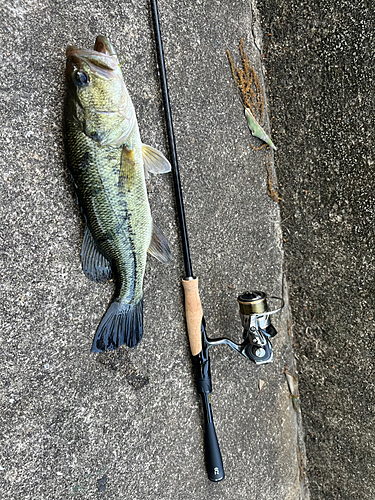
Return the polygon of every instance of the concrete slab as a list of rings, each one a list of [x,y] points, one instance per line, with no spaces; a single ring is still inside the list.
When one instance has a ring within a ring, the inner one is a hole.
[[[319,2],[303,1],[296,3],[265,0],[261,2],[265,29],[269,41],[265,47],[273,114],[273,135],[280,147],[276,162],[283,201],[281,205],[285,243],[285,257],[293,316],[293,331],[298,361],[302,411],[305,431],[311,498],[315,500],[373,500],[375,496],[375,364],[374,321],[375,301],[374,284],[375,264],[374,235],[375,193],[374,159],[375,111],[374,99],[375,63],[373,56],[375,13],[372,2],[363,1],[353,4],[350,0]]]
[[[112,286],[93,284],[82,274],[79,257],[83,228],[66,170],[61,131],[64,84],[65,47],[70,43],[91,48],[97,34],[106,35],[124,58],[123,73],[136,108],[143,141],[167,151],[148,2],[142,1],[110,2],[27,0],[1,6],[2,73],[0,106],[2,115],[1,192],[2,322],[1,335],[1,413],[0,482],[3,499],[65,499],[69,498],[210,499],[295,500],[308,497],[301,486],[298,449],[303,453],[298,416],[292,405],[283,371],[287,365],[293,370],[293,354],[288,334],[288,306],[275,323],[280,332],[274,341],[275,364],[258,368],[222,346],[212,353],[213,409],[227,477],[220,485],[207,481],[204,462],[201,407],[193,382],[183,314],[181,280],[183,272],[171,179],[167,176],[151,178],[148,185],[150,202],[156,223],[168,236],[176,260],[169,270],[150,257],[145,278],[144,339],[136,349],[121,348],[118,352],[96,356],[89,354],[94,332],[112,296]],[[234,56],[242,36],[252,63],[262,78],[261,37],[255,9],[249,1],[159,2],[171,98],[194,272],[200,277],[201,295],[210,336],[228,335],[240,340],[241,330],[235,297],[246,289],[263,289],[273,295],[281,295],[283,258],[278,205],[267,195],[267,152],[250,149],[251,140],[225,53],[228,48]],[[258,397],[259,379],[267,382]]]

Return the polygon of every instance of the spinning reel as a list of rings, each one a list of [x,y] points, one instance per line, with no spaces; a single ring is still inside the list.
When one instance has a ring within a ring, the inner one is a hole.
[[[227,338],[209,339],[205,332],[202,332],[203,338],[203,343],[207,349],[212,346],[226,344],[246,358],[251,360],[258,365],[269,363],[273,361],[273,351],[270,339],[274,337],[277,333],[276,329],[271,323],[270,316],[280,311],[284,305],[283,299],[276,297],[268,297],[271,300],[280,302],[279,308],[268,310],[267,300],[267,296],[264,292],[256,291],[249,292],[247,291],[237,297],[239,305],[240,314],[243,330],[243,341],[240,345]]]

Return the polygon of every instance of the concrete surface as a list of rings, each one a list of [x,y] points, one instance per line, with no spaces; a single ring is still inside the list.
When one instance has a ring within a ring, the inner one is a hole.
[[[300,380],[301,404],[306,440],[309,480],[312,500],[373,500],[375,496],[375,428],[374,335],[375,287],[374,216],[375,212],[374,139],[375,132],[374,85],[375,80],[374,43],[375,14],[373,2],[363,1],[356,2],[328,0],[324,2],[304,0],[297,3],[266,0],[259,3],[263,17],[265,62],[267,70],[273,117],[273,135],[279,148],[276,163],[283,201],[281,205],[285,255]]]
[[[183,271],[170,176],[153,177],[148,184],[150,201],[155,220],[170,239],[176,262],[169,270],[150,257],[145,278],[144,339],[136,349],[121,348],[116,354],[90,355],[92,337],[113,293],[112,286],[93,284],[82,274],[79,256],[83,227],[65,167],[61,129],[64,86],[65,47],[70,43],[91,48],[98,33],[108,37],[124,59],[123,72],[135,105],[143,141],[167,151],[148,2],[136,0],[123,2],[27,0],[4,3],[1,8],[1,138],[1,247],[2,269],[1,293],[2,327],[0,332],[1,400],[0,488],[2,500],[82,499],[214,499],[298,500],[308,496],[301,486],[297,446],[303,455],[298,413],[293,409],[283,370],[294,370],[291,343],[287,334],[288,306],[275,323],[280,333],[274,341],[275,364],[257,368],[224,346],[212,352],[213,408],[227,478],[220,484],[211,484],[205,476],[201,406],[193,384],[183,313],[181,286]],[[279,207],[267,194],[266,151],[253,152],[251,140],[225,53],[228,48],[238,63],[237,45],[242,36],[253,65],[262,77],[260,29],[249,1],[168,2],[160,0],[161,19],[194,271],[199,277],[209,335],[242,338],[236,296],[246,289],[263,289],[276,296],[282,293],[282,252]],[[259,379],[267,382],[258,398]]]

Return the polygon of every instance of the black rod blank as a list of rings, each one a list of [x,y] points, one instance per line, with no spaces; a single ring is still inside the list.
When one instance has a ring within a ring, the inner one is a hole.
[[[158,60],[158,64],[160,73],[163,102],[165,111],[168,139],[171,158],[172,171],[177,209],[180,228],[186,278],[193,278],[186,223],[182,195],[176,148],[169,98],[163,49],[160,27],[158,9],[156,0],[151,0],[152,15],[156,38],[156,48]]]

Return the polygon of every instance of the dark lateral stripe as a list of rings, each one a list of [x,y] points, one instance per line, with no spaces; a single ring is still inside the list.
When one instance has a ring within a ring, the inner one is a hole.
[[[121,196],[121,203],[114,201],[113,190],[106,188],[103,185],[106,199],[106,204],[108,208],[108,219],[112,221],[108,229],[102,237],[97,240],[103,248],[107,247],[106,254],[115,265],[117,272],[117,282],[122,285],[125,283],[125,295],[130,303],[133,299],[136,286],[136,281],[138,277],[137,266],[137,257],[134,239],[134,231],[131,225],[130,215],[125,196]],[[106,225],[103,215],[99,213],[103,211],[103,207],[95,207],[95,200],[93,200],[93,206],[96,220],[95,224],[104,229]],[[121,288],[117,290],[120,295]]]
[[[124,242],[126,248],[125,252],[128,254],[130,249],[131,257],[122,255],[124,259],[124,265],[126,272],[126,295],[129,302],[133,299],[138,275],[137,264],[137,256],[135,243],[134,239],[135,235],[131,222],[130,214],[128,208],[125,196],[122,200],[123,204],[122,209],[124,214],[122,220],[119,224],[118,235],[126,238]],[[131,261],[131,268],[129,273],[129,265]],[[128,297],[130,293],[132,297]]]

